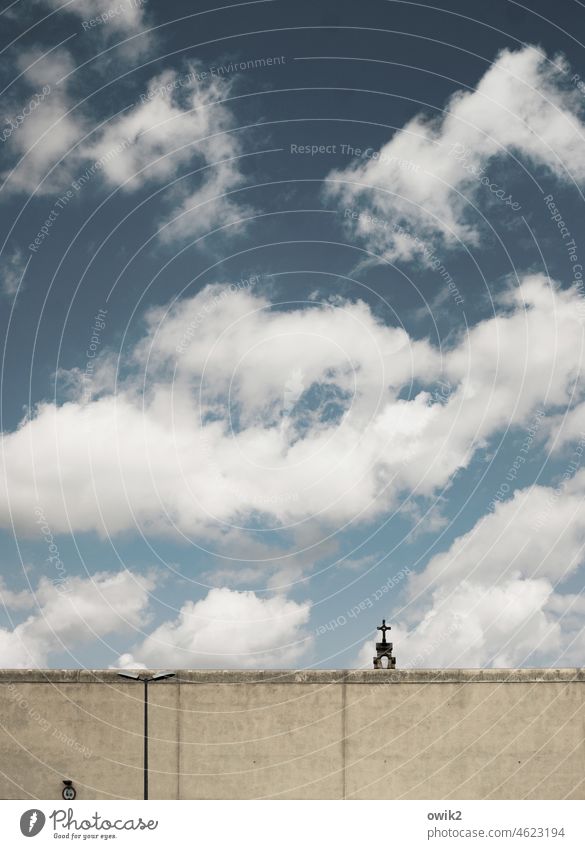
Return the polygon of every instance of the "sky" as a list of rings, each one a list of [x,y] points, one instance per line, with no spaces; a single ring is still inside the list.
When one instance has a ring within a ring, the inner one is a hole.
[[[128,0],[15,0],[0,12],[0,279],[2,472],[0,494],[0,666],[120,668],[369,668],[379,623],[388,620],[398,668],[581,666],[585,650],[585,374],[584,200],[585,178],[585,7],[579,0],[414,3],[401,0],[199,3]]]

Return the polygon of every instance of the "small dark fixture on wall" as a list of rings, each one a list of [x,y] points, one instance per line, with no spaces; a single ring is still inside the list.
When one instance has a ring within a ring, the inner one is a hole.
[[[392,629],[387,625],[384,618],[381,625],[376,629],[382,631],[382,641],[376,643],[376,655],[373,659],[374,669],[380,669],[384,668],[383,662],[383,658],[387,658],[387,669],[394,669],[396,665],[396,659],[392,656],[393,644],[386,641],[386,632]]]
[[[62,791],[62,798],[65,800],[70,801],[75,799],[77,794],[75,789],[71,780],[63,780],[64,787]]]

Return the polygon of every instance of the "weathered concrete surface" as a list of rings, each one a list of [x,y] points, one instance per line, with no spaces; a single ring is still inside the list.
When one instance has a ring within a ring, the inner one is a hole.
[[[150,798],[427,798],[444,799],[585,798],[585,669],[524,670],[233,671],[189,670],[177,672],[177,678],[149,685],[150,765]],[[73,779],[80,799],[142,797],[143,684],[121,680],[114,670],[0,670],[0,798],[60,798],[63,778]]]

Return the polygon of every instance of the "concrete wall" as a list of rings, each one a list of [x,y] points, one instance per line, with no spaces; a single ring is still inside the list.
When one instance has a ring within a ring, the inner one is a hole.
[[[382,799],[585,798],[585,670],[419,670],[259,672],[180,671],[175,679],[149,685],[150,765],[150,798],[349,798]],[[143,685],[120,679],[114,671],[0,671],[0,798],[60,799],[63,778],[73,780],[80,799],[143,797]]]

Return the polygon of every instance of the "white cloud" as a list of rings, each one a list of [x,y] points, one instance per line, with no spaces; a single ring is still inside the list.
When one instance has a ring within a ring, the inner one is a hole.
[[[243,174],[239,169],[237,158],[239,147],[234,138],[224,139],[224,143],[210,148],[210,153],[215,150],[214,157],[221,155],[232,156],[232,159],[209,158],[209,168],[201,185],[195,191],[187,193],[178,209],[174,210],[172,218],[165,223],[165,227],[160,236],[167,242],[183,238],[196,239],[216,229],[229,227],[228,235],[242,231],[246,225],[246,219],[255,213],[251,206],[242,204],[229,195],[245,182]],[[224,153],[219,153],[223,147]]]
[[[195,174],[168,188],[165,197],[174,204],[173,220],[160,233],[167,240],[188,236],[194,237],[242,216],[247,211],[227,195],[242,184],[243,177],[237,161],[241,151],[237,135],[231,132],[233,117],[225,101],[230,90],[230,81],[205,76],[197,63],[189,63],[182,72],[170,69],[151,79],[142,95],[122,114],[104,123],[89,115],[87,105],[75,106],[73,77],[65,78],[73,69],[72,57],[63,49],[46,55],[36,49],[22,56],[19,61],[24,73],[24,86],[36,106],[8,137],[6,147],[16,159],[12,172],[5,172],[7,192],[21,191],[55,195],[69,189],[80,193],[91,180],[101,180],[108,187],[120,187],[126,191],[135,191],[149,184],[173,183],[185,171],[195,170]]]
[[[227,132],[232,120],[229,111],[222,102],[229,88],[220,79],[198,80],[199,67],[191,63],[183,73],[169,69],[150,80],[142,97],[132,108],[107,124],[101,136],[87,151],[88,158],[99,159],[108,155],[110,151],[122,148],[120,153],[104,162],[104,176],[113,185],[123,185],[130,190],[150,181],[164,181],[176,175],[178,166],[190,161],[195,154],[207,161],[224,158],[234,153],[237,144]]]
[[[148,7],[148,0],[77,0],[67,3],[62,0],[45,0],[49,7],[64,14],[74,16],[80,19],[80,33],[88,38],[92,38],[102,44],[140,34],[138,38],[133,39],[123,46],[124,54],[127,58],[139,55],[152,45],[152,37],[147,28],[146,12]]]
[[[529,46],[515,51],[502,50],[473,91],[458,91],[451,97],[441,116],[418,115],[394,135],[373,158],[371,151],[348,168],[330,173],[329,194],[362,214],[351,223],[356,233],[366,241],[372,250],[391,258],[408,258],[422,249],[401,231],[392,234],[392,223],[398,222],[423,240],[439,236],[450,246],[458,240],[477,243],[481,231],[470,204],[486,205],[490,197],[501,204],[510,194],[504,185],[500,195],[481,184],[482,177],[494,184],[488,168],[497,158],[506,157],[511,167],[518,169],[522,166],[512,160],[517,158],[529,167],[545,167],[562,181],[585,182],[585,126],[581,119],[585,111],[582,96],[568,81],[566,61],[558,57],[552,62],[537,48]],[[367,219],[371,214],[391,224],[384,226]]]
[[[370,520],[398,505],[403,493],[434,497],[489,439],[506,427],[527,423],[537,408],[555,411],[568,404],[573,387],[582,390],[582,327],[576,312],[577,292],[556,290],[542,277],[527,277],[518,292],[504,299],[503,314],[478,324],[448,350],[439,351],[426,340],[409,339],[404,331],[381,324],[362,301],[276,311],[260,294],[209,287],[193,298],[150,312],[145,336],[133,353],[134,376],[121,385],[117,395],[106,393],[93,402],[72,401],[62,405],[43,404],[15,432],[3,435],[4,488],[0,489],[0,521],[26,531],[35,527],[31,505],[35,491],[54,532],[91,531],[110,534],[137,527],[150,534],[174,526],[184,533],[214,533],[226,523],[244,524],[260,512],[268,524],[315,521],[327,527],[352,520]],[[440,377],[450,382],[452,392],[438,401],[431,385]],[[425,385],[408,399],[398,396],[411,380]],[[299,373],[298,390],[291,394],[291,375]]]
[[[52,655],[67,652],[73,661],[80,646],[115,635],[130,635],[128,642],[140,639],[134,648],[119,657],[117,666],[122,668],[151,666],[191,667],[195,666],[254,667],[293,665],[312,648],[312,638],[303,630],[310,616],[310,604],[291,601],[282,596],[260,597],[251,592],[237,592],[224,588],[213,589],[201,601],[184,603],[175,620],[164,622],[145,636],[145,628],[151,620],[150,599],[157,582],[153,575],[139,575],[126,569],[117,573],[100,572],[86,578],[70,577],[58,582],[41,579],[34,593],[9,591],[0,580],[0,599],[13,615],[30,610],[26,619],[12,629],[0,628],[0,666],[7,668],[50,666]]]
[[[284,592],[320,564],[336,562],[336,558],[340,555],[338,541],[333,537],[323,539],[321,527],[309,528],[303,524],[288,533],[279,534],[278,545],[255,538],[246,531],[233,528],[214,537],[221,540],[221,558],[209,570],[201,574],[200,580],[214,587],[226,585],[232,588],[249,589],[255,585],[260,585],[276,593]]]
[[[512,498],[497,505],[493,512],[481,518],[469,532],[457,538],[446,552],[434,556],[422,573],[411,577],[409,584],[409,602],[392,630],[400,667],[512,667],[530,665],[581,665],[585,638],[585,609],[580,596],[562,592],[562,584],[576,574],[585,562],[585,468],[574,473],[572,467],[556,488],[536,486],[518,491]],[[366,643],[357,661],[362,666],[371,665],[374,643]]]
[[[512,579],[493,585],[486,585],[471,581],[463,581],[450,591],[437,591],[432,598],[432,606],[425,610],[422,604],[416,611],[417,624],[410,629],[399,622],[393,627],[394,654],[397,658],[397,668],[477,668],[488,666],[509,668],[529,665],[536,665],[546,657],[556,666],[561,642],[561,631],[558,621],[547,613],[546,606],[553,593],[551,584],[545,580]],[[373,641],[365,644],[358,657],[357,664],[362,667],[371,667],[375,651]]]
[[[46,579],[41,580],[29,607],[35,607],[37,611],[12,630],[0,628],[0,666],[9,668],[26,667],[45,667],[52,654],[70,651],[73,658],[79,644],[117,633],[123,633],[138,629],[144,624],[150,592],[154,587],[154,579],[124,571],[116,573],[97,573],[88,578],[71,577],[58,585]],[[23,594],[8,594],[2,590],[7,607],[14,609],[24,609]]]
[[[205,598],[195,603],[190,601],[184,604],[175,620],[160,625],[139,645],[119,658],[119,665],[127,668],[142,665],[149,667],[172,667],[191,668],[195,667],[246,668],[287,667],[297,662],[311,648],[312,640],[302,629],[309,619],[310,607],[308,603],[297,603],[279,596],[262,598],[251,592],[238,592],[224,588],[212,589]]]
[[[473,580],[485,585],[505,580],[511,577],[524,579],[545,578],[555,582],[561,582],[572,574],[580,564],[585,540],[585,516],[582,509],[585,486],[585,472],[581,471],[562,487],[556,488],[537,486],[517,491],[508,501],[497,504],[493,512],[486,515],[466,534],[456,539],[448,551],[433,558],[422,575],[412,580],[413,591],[437,587],[451,587],[464,580]]]
[[[5,584],[4,578],[0,575],[0,603],[6,608],[11,611],[28,610],[34,607],[34,599],[32,595],[29,591],[13,591],[7,588]]]
[[[63,189],[64,179],[79,160],[79,152],[73,150],[86,131],[86,122],[75,106],[66,85],[58,85],[58,80],[74,69],[73,61],[69,53],[62,48],[48,53],[37,47],[20,54],[17,67],[23,72],[23,85],[18,88],[18,97],[11,97],[6,120],[11,119],[10,135],[5,143],[5,149],[10,151],[14,157],[12,171],[4,171],[5,191],[12,192],[22,191],[42,194],[58,192]],[[67,162],[49,173],[62,157],[67,157]]]
[[[579,403],[567,410],[552,419],[550,425],[550,434],[547,444],[547,448],[556,454],[572,446],[577,447],[581,441],[585,436],[585,403]]]
[[[191,62],[182,73],[168,70],[151,80],[143,97],[131,110],[109,123],[97,140],[86,148],[85,155],[91,160],[103,162],[103,175],[110,184],[133,190],[147,183],[174,180],[183,168],[194,160],[199,163],[199,173],[171,189],[178,205],[162,234],[167,240],[185,236],[196,237],[207,231],[236,219],[245,212],[225,195],[239,186],[244,181],[237,160],[241,150],[237,135],[230,132],[233,120],[225,101],[230,89],[229,82],[216,78],[207,79],[199,65]],[[192,180],[199,184],[192,190]]]
[[[16,294],[22,281],[26,266],[26,262],[21,251],[16,249],[3,260],[2,267],[2,283],[1,292],[9,297],[14,297]]]

